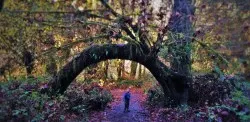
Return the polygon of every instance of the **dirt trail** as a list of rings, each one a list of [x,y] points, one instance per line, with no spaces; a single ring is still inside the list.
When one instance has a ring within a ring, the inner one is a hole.
[[[115,89],[117,90],[112,90],[111,92],[114,97],[114,99],[112,103],[104,110],[106,111],[97,112],[93,112],[90,116],[90,121],[93,122],[146,122],[150,121],[150,116],[149,112],[145,109],[143,102],[145,101],[146,97],[141,90],[136,89],[132,89],[131,92],[130,111],[130,112],[123,113],[124,107],[124,103],[122,97],[125,90]]]

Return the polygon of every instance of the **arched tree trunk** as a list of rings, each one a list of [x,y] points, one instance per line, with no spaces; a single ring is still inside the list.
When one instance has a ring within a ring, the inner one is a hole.
[[[174,104],[177,103],[178,105],[179,98],[175,97],[177,95],[176,90],[176,88],[184,88],[182,83],[180,85],[177,79],[187,78],[186,77],[171,71],[157,58],[146,55],[142,52],[139,46],[134,44],[125,44],[127,45],[119,44],[107,44],[105,45],[95,45],[90,47],[82,52],[73,59],[61,69],[50,83],[51,90],[52,94],[63,93],[74,79],[82,72],[82,70],[92,64],[98,63],[98,62],[110,59],[124,59],[134,61],[139,63],[143,65],[149,69],[149,70],[157,80],[162,87],[164,91],[164,94],[169,98],[168,100],[170,104]],[[172,82],[174,78],[175,82]]]

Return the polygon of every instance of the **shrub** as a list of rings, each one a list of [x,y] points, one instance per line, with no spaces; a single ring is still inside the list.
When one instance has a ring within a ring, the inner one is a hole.
[[[194,76],[192,84],[190,84],[189,99],[189,103],[195,105],[201,106],[206,105],[215,105],[221,103],[226,97],[230,95],[231,88],[229,83],[226,81],[220,81],[212,75],[206,75]],[[162,104],[164,100],[164,94],[160,86],[158,85],[156,85],[148,91],[148,102],[151,104],[159,103]]]
[[[112,101],[112,96],[110,92],[102,88],[95,82],[94,82],[89,85],[83,85],[76,83],[72,83],[64,95],[67,96],[70,100],[69,104],[70,102],[71,108],[74,107],[75,107],[80,104],[81,105],[85,104],[86,109],[93,110],[97,110],[104,109],[108,103]]]
[[[131,80],[118,80],[116,86],[116,87],[123,88],[127,88],[132,86],[138,88],[139,88],[143,85],[143,81]]]
[[[155,86],[149,89],[147,93],[147,101],[149,105],[164,105],[164,99],[165,101],[164,96],[164,94],[162,89],[159,85],[155,85]]]
[[[89,97],[88,101],[89,105],[89,108],[96,110],[100,109],[104,109],[108,103],[112,101],[112,97],[111,93],[105,90],[101,90],[97,88],[92,89],[89,93],[90,93],[88,97]]]
[[[236,88],[232,91],[232,100],[237,104],[233,107],[236,109],[235,111],[238,116],[239,116],[242,121],[250,121],[250,83],[248,82],[238,82],[236,83],[235,84]]]
[[[219,104],[230,95],[231,89],[231,84],[228,82],[224,80],[225,81],[221,81],[215,77],[211,74],[205,74],[207,75],[202,75],[194,76],[193,79],[192,84],[190,84],[191,89],[189,89],[189,100],[191,104],[200,105],[200,106],[207,105],[214,105]]]
[[[109,91],[103,89],[96,85],[83,86],[82,84],[72,83],[65,94],[52,98],[45,94],[41,94],[40,91],[46,83],[44,83],[45,79],[31,78],[33,79],[25,79],[22,81],[18,80],[8,81],[10,82],[1,83],[0,90],[0,121],[59,121],[87,118],[86,114],[91,110],[96,109],[104,109],[108,102],[112,101],[112,97]],[[71,117],[71,115],[79,115],[74,118]]]
[[[193,118],[198,121],[241,121],[245,122],[250,120],[250,82],[243,82],[238,79],[227,79],[221,81],[211,75],[207,75],[195,76],[193,80],[193,84],[190,85],[193,91],[193,94],[189,94],[191,98],[190,102],[189,102],[191,106],[187,113],[193,115],[187,118]],[[150,105],[163,105],[164,97],[162,89],[158,86],[155,86],[148,91],[148,96],[147,100]],[[175,108],[171,108],[166,112],[168,112],[167,117],[176,115],[176,112],[172,115],[169,111]],[[177,114],[183,113],[182,111]]]

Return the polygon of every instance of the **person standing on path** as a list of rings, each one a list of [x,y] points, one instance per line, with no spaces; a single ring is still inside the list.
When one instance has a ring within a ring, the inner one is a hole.
[[[129,112],[130,111],[129,108],[130,98],[131,96],[130,89],[129,87],[124,95],[123,100],[124,98],[125,107],[124,108],[124,112]]]

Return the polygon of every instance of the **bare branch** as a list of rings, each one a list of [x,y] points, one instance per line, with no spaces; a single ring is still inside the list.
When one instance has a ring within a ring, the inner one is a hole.
[[[84,27],[88,25],[98,25],[106,27],[107,27],[111,26],[107,23],[92,21],[76,21],[78,22],[82,24],[83,25],[67,25],[69,24],[65,25],[61,25],[63,24],[58,25],[47,23],[40,23],[46,26],[48,26],[60,28],[80,28]]]
[[[15,13],[20,14],[20,13],[35,14],[44,14],[42,13],[49,14],[85,14],[95,11],[103,11],[103,9],[90,10],[90,9],[85,10],[81,11],[31,11],[17,10],[12,11],[7,9],[3,9],[5,10],[2,12],[11,13]]]
[[[132,39],[136,40],[136,38],[133,34],[129,29],[127,25],[126,24],[122,24],[121,27],[121,29],[125,31]]]
[[[80,39],[76,41],[62,46],[57,48],[55,47],[53,47],[45,51],[40,55],[36,56],[36,58],[38,58],[42,56],[42,55],[46,55],[50,53],[64,49],[66,49],[72,47],[77,44],[84,42],[88,42],[98,39],[104,38],[108,38],[110,36],[108,35],[99,35],[97,36],[91,37],[84,39]]]
[[[91,10],[75,11],[24,11],[20,10],[16,11],[13,11],[5,10],[1,12],[5,13],[3,12],[7,13],[11,13],[10,15],[14,16],[19,15],[21,15],[21,13],[25,13],[30,15],[31,14],[68,14],[79,15],[88,17],[93,18],[99,18],[107,20],[113,20],[109,18],[106,18],[103,16],[96,14],[95,14],[91,12],[98,11],[102,12],[104,10],[102,9],[98,9],[96,10]],[[17,14],[12,14],[15,13]]]
[[[100,0],[103,5],[115,16],[117,17],[118,16],[122,16],[113,10],[115,9],[112,9],[110,5],[108,3],[107,4],[105,0]]]
[[[226,63],[227,66],[229,63],[230,62],[219,53],[215,50],[209,46],[205,43],[201,41],[197,40],[194,41],[198,42],[202,47],[206,48],[219,57],[222,61]]]

